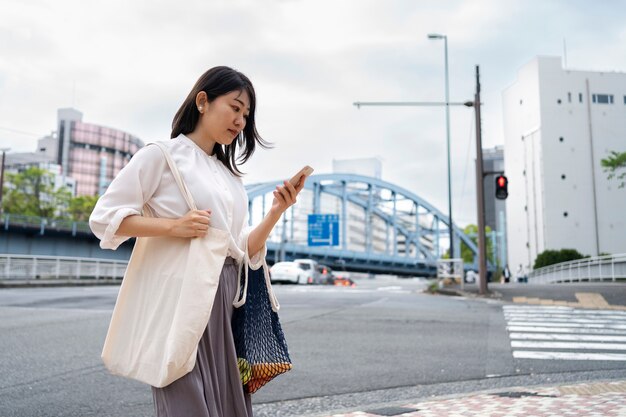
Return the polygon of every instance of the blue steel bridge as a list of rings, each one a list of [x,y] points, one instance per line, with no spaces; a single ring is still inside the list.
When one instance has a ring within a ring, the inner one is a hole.
[[[333,268],[376,273],[386,273],[404,275],[435,275],[437,261],[449,247],[449,218],[415,193],[391,183],[376,178],[351,174],[322,174],[309,177],[297,203],[288,210],[274,230],[268,242],[268,262],[301,258],[312,258]],[[307,220],[309,214],[334,214],[339,216],[339,241],[337,246],[308,246],[307,235]],[[275,187],[279,180],[245,186],[249,196],[249,215],[251,224],[257,224],[270,208]],[[455,251],[458,255],[461,240],[477,256],[477,246],[455,225],[454,230]],[[466,265],[466,268],[475,267],[476,259],[473,265]]]
[[[352,174],[322,174],[309,177],[296,205],[289,208],[268,239],[268,263],[301,258],[312,258],[335,269],[416,276],[435,275],[437,261],[448,249],[448,217],[413,192],[380,179]],[[0,254],[57,256],[125,260],[129,259],[133,243],[131,239],[114,251],[100,249],[98,240],[92,235],[87,223],[83,223],[6,214],[1,215],[0,238]],[[339,238],[336,246],[308,246],[308,214],[330,214],[338,217]],[[271,181],[246,186],[249,197],[249,215],[251,224],[257,224],[269,210],[273,197],[272,192],[280,181]],[[454,227],[455,253],[458,254],[461,240],[476,256],[477,246],[459,229]],[[476,259],[473,264],[465,264],[466,268],[476,269]]]

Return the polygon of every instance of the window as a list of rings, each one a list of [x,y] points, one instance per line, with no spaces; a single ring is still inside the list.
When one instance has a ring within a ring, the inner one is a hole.
[[[582,93],[579,93],[579,102],[582,103],[583,101],[583,97]]]
[[[572,101],[572,97],[571,92],[568,92],[568,102],[571,103]]]
[[[592,97],[592,101],[593,103],[604,104],[613,104],[614,95],[602,94],[593,94]]]
[[[626,94],[624,97],[624,104],[626,104]]]

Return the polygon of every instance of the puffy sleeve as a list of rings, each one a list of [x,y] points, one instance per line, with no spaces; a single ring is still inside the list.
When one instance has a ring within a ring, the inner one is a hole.
[[[238,246],[245,254],[245,256],[249,256],[247,245],[250,232],[254,229],[254,226],[248,224],[249,220],[249,216],[247,208],[248,206],[248,200],[246,195],[246,213],[243,220],[242,230],[240,234],[237,242]],[[265,243],[262,248],[251,258],[249,258],[249,264],[250,268],[254,270],[258,270],[263,264],[265,260],[267,253],[267,248]]]
[[[116,250],[129,237],[116,235],[116,233],[122,221],[127,217],[133,215],[141,215],[143,207],[148,200],[153,196],[160,182],[166,163],[161,150],[156,146],[146,146],[137,152],[128,163],[118,174],[109,185],[105,193],[99,198],[89,219],[89,224],[92,231],[100,240],[100,248]]]

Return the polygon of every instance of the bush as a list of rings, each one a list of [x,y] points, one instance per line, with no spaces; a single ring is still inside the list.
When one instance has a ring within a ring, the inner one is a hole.
[[[533,269],[536,269],[551,265],[556,264],[563,262],[575,260],[584,258],[586,257],[574,249],[562,249],[560,250],[546,250],[539,254],[536,259],[534,264]]]

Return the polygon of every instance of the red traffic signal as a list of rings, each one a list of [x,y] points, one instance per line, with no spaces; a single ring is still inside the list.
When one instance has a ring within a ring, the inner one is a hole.
[[[505,175],[500,175],[496,177],[496,198],[499,199],[506,199],[508,196],[508,180]]]

